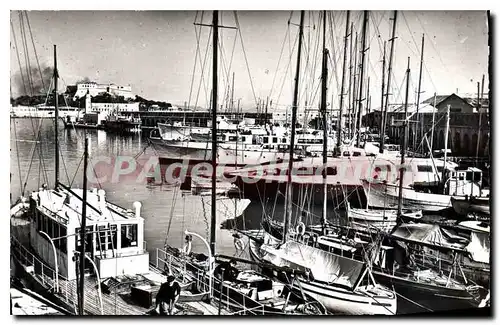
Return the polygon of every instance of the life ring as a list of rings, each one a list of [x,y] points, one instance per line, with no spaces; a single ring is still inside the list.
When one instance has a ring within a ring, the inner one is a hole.
[[[302,222],[301,222],[297,225],[296,230],[297,234],[300,234],[298,235],[303,236],[305,234],[306,228],[304,223]]]
[[[239,238],[235,238],[234,243],[235,248],[240,251],[244,250],[244,245],[243,241]]]
[[[192,245],[191,241],[189,241],[184,245],[183,250],[183,251],[185,255],[189,255],[191,253]]]

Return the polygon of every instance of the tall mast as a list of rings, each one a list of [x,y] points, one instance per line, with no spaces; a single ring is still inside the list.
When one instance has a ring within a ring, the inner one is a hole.
[[[327,222],[327,181],[326,183],[327,173],[326,167],[327,161],[327,144],[328,136],[327,119],[327,87],[328,73],[327,69],[328,57],[328,50],[326,47],[326,10],[323,13],[323,55],[322,68],[322,72],[321,105],[321,109],[323,120],[323,168],[322,172],[323,182],[323,200],[322,223],[325,226]]]
[[[481,116],[482,118],[481,110],[480,91],[480,84],[481,83],[477,82],[477,92],[478,90],[477,99],[477,108],[479,116],[478,134],[477,138],[476,151],[475,155],[476,157],[476,164],[479,154],[481,127]]]
[[[437,94],[435,93],[434,92],[433,109],[432,119],[431,136],[431,145],[430,143],[431,154],[432,154],[434,139],[434,127],[435,122],[436,102],[436,98]]]
[[[384,127],[383,129],[384,119],[383,115],[384,109],[384,101],[385,81],[385,73],[386,53],[386,42],[384,41],[383,57],[382,62],[382,75],[381,96],[381,107],[380,105],[381,112],[381,116],[380,135],[381,143],[379,149],[379,153],[383,153],[384,149],[382,143],[383,145],[383,140],[382,140],[385,136]]]
[[[345,89],[345,75],[347,56],[347,46],[349,30],[350,11],[348,9],[346,20],[346,27],[344,39],[344,52],[342,72],[341,90],[340,99],[340,105],[338,122],[337,143],[337,148],[336,152],[340,155],[340,147],[342,142],[343,116],[344,93]]]
[[[287,185],[287,189],[286,193],[287,195],[284,227],[283,240],[285,243],[288,232],[290,224],[291,219],[292,205],[292,179],[293,157],[294,148],[295,140],[295,131],[297,116],[298,94],[300,71],[301,54],[303,33],[304,19],[304,12],[302,9],[300,19],[299,34],[299,38],[296,71],[294,90],[292,109],[291,136],[290,142],[289,159],[288,166]]]
[[[388,75],[387,79],[386,98],[385,104],[382,116],[382,128],[381,147],[383,151],[385,142],[385,138],[387,119],[387,113],[389,102],[388,98],[390,90],[391,83],[392,67],[393,57],[394,51],[395,35],[397,23],[397,11],[394,11],[392,31],[392,35],[390,40],[391,42],[391,46],[389,58]]]
[[[353,104],[351,98],[352,88],[353,64],[352,60],[353,58],[352,54],[353,46],[353,23],[351,23],[350,41],[349,54],[349,77],[348,98],[348,114],[347,129],[348,127],[347,134],[349,139],[351,136],[350,132],[351,128],[351,116],[352,106]]]
[[[484,92],[484,84],[485,80],[485,76],[483,73],[482,77],[481,88],[481,94],[480,99],[482,100]]]
[[[233,72],[232,80],[231,97],[231,112],[234,113],[234,83],[235,73]]]
[[[362,54],[360,70],[360,76],[359,95],[358,104],[356,128],[357,130],[356,145],[359,149],[361,138],[361,127],[362,123],[361,123],[363,108],[363,89],[364,69],[366,53],[366,35],[368,20],[368,12],[369,11],[365,10],[363,16],[362,44],[361,53]]]
[[[54,86],[55,108],[54,125],[55,135],[55,181],[54,188],[57,188],[59,181],[59,153],[58,130],[58,120],[59,116],[58,97],[58,79],[57,60],[56,45],[54,45],[54,70],[53,74],[54,82]]]
[[[371,101],[370,88],[370,78],[368,75],[367,82],[366,99],[366,113],[369,114],[370,112]]]
[[[267,125],[268,121],[267,119],[268,115],[268,110],[269,100],[269,96],[267,96],[265,109],[264,124],[265,125]]]
[[[424,40],[425,34],[423,34],[422,37],[421,58],[420,63],[419,74],[419,78],[417,94],[416,109],[416,114],[417,122],[420,118],[419,111],[421,88],[422,74],[423,70],[424,52]],[[415,142],[417,138],[420,139],[424,137],[419,134],[419,133],[423,132],[423,128],[422,127],[419,131],[418,128],[418,123],[416,123],[416,126],[417,132],[414,133],[414,138],[413,136],[414,141],[414,145],[415,147]],[[417,148],[414,148],[414,152],[415,150]]]
[[[357,73],[357,49],[358,37],[358,33],[356,32],[354,48],[354,69],[353,78],[352,107],[352,111],[350,117],[350,125],[351,133],[350,131],[351,136],[350,140],[351,140],[355,133],[355,123],[356,109],[357,81],[356,82],[357,78],[356,79]]]
[[[80,244],[81,248],[79,254],[79,284],[78,288],[79,292],[79,315],[84,315],[84,283],[85,259],[85,255],[86,247],[85,249],[86,229],[86,218],[87,196],[87,177],[88,155],[89,148],[88,147],[88,139],[86,136],[85,139],[84,158],[83,181],[82,211],[81,215]]]
[[[405,156],[406,147],[407,139],[407,134],[406,130],[408,126],[408,122],[407,118],[408,108],[409,85],[410,77],[410,57],[408,57],[408,64],[406,72],[406,83],[405,106],[405,112],[403,126],[403,142],[401,152],[401,165],[399,171],[399,184],[398,207],[398,212],[397,216],[400,217],[402,213],[402,203],[403,181],[404,172]]]
[[[216,239],[215,235],[216,227],[216,172],[217,142],[217,96],[218,92],[217,87],[217,67],[218,59],[217,57],[218,53],[217,49],[218,43],[218,11],[214,9],[213,14],[213,56],[212,91],[212,141],[212,157],[211,161],[212,165],[212,179],[211,216],[210,239],[210,248],[213,256],[215,253],[215,243]]]
[[[446,119],[445,138],[445,142],[444,161],[444,166],[442,176],[443,183],[445,181],[446,163],[447,159],[448,139],[449,130],[450,114],[450,105],[447,105]]]

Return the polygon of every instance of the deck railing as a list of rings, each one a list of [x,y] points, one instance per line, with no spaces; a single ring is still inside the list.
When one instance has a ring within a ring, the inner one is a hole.
[[[156,267],[161,270],[167,267],[169,271],[175,275],[182,275],[186,281],[192,281],[199,290],[208,292],[211,289],[214,306],[224,308],[224,314],[235,315],[262,315],[266,314],[264,306],[257,302],[257,306],[248,307],[244,304],[246,299],[242,299],[243,304],[231,297],[229,293],[229,286],[223,284],[222,291],[222,295],[220,289],[221,285],[221,281],[213,276],[213,285],[210,289],[209,280],[208,264],[206,270],[188,261],[182,255],[178,257],[157,247],[156,252]]]
[[[55,295],[59,300],[68,304],[68,306],[73,306],[75,315],[77,313],[76,309],[77,293],[77,289],[76,280],[69,280],[60,274],[58,275],[59,287],[59,291],[55,292],[55,270],[39,259],[15,238],[11,236],[11,252],[26,269],[26,271],[30,273],[40,282],[42,286],[48,290],[53,290]],[[91,310],[87,310],[95,304],[85,304],[86,311],[96,314],[101,314],[101,309]],[[99,306],[99,301],[98,292],[96,291],[95,300],[96,298],[96,306]]]

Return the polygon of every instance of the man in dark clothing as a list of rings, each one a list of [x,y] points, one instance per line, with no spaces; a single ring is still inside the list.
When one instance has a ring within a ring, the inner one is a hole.
[[[175,279],[174,275],[169,275],[167,278],[167,282],[163,283],[160,288],[157,294],[156,299],[156,309],[159,305],[159,315],[171,315],[175,305],[180,296],[181,289],[179,283]]]
[[[239,272],[240,271],[236,268],[236,264],[237,264],[235,260],[231,260],[228,262],[222,262],[215,268],[214,272],[216,276],[221,277],[223,271],[224,279],[224,280],[231,281],[237,280],[236,279]]]

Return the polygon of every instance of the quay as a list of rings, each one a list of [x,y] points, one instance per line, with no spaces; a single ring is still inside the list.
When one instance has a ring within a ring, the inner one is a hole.
[[[184,122],[188,125],[197,126],[207,126],[207,122],[211,120],[212,116],[210,110],[202,111],[188,111],[184,110],[180,111],[173,111],[157,110],[155,111],[125,111],[121,112],[121,115],[127,117],[140,118],[142,122],[141,125],[141,129],[145,129],[150,130],[156,128],[158,123],[165,123]],[[254,111],[252,112],[243,112],[239,113],[223,112],[218,112],[217,115],[225,117],[232,120],[242,120],[246,118],[255,120],[255,124],[263,124],[267,121],[271,121],[273,117],[271,113],[262,113]]]

